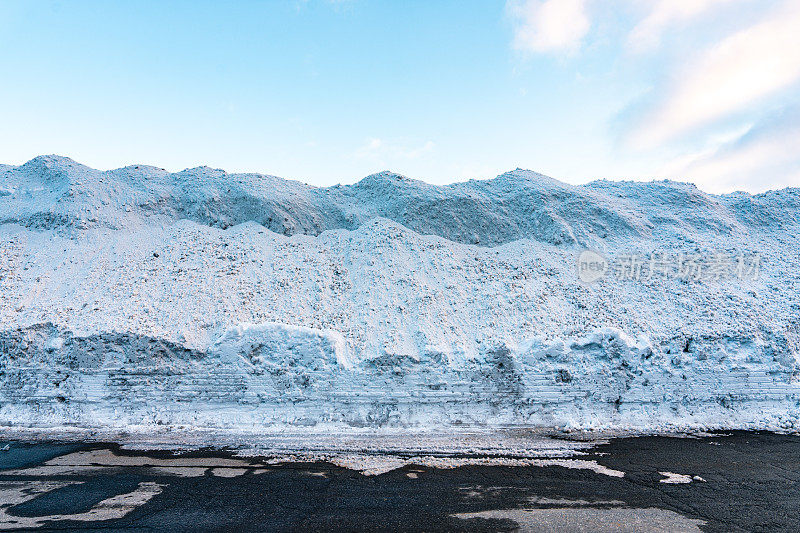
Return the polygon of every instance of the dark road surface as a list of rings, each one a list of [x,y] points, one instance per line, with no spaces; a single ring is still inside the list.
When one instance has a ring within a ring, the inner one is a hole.
[[[254,457],[243,460],[221,452],[184,454],[132,452],[101,445],[0,443],[0,530],[161,531],[395,531],[400,530],[437,531],[800,531],[800,436],[740,432],[707,438],[648,437],[612,440],[579,457],[625,473],[623,477],[558,466],[464,466],[445,470],[409,465],[373,477],[326,463],[289,463],[272,466]]]

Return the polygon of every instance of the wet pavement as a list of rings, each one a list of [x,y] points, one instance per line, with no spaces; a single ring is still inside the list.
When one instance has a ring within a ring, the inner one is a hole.
[[[575,467],[576,461],[530,466],[466,466],[443,468],[407,464],[378,475],[368,475],[328,463],[293,462],[272,465],[266,458],[240,457],[224,452],[171,453],[130,451],[111,445],[0,442],[0,530],[236,531],[398,531],[800,531],[800,436],[738,432],[703,438],[642,437],[613,440],[581,453],[576,459],[598,463],[602,468]]]

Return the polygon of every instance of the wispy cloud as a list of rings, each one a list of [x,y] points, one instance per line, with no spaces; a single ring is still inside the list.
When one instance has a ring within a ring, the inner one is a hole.
[[[708,13],[715,8],[742,0],[657,0],[649,2],[650,8],[646,16],[633,28],[628,37],[629,47],[634,51],[639,52],[652,49],[659,45],[664,33],[673,26],[686,23]]]
[[[509,0],[505,8],[514,21],[514,33],[513,48],[523,52],[546,53],[569,53],[578,50],[591,25],[586,9],[586,0]]]
[[[684,177],[701,185],[720,191],[730,191],[738,189],[764,189],[798,184],[800,178],[800,109],[792,108],[767,117],[736,138],[722,143],[716,148],[698,153],[675,161],[664,170],[668,175]]]
[[[636,148],[650,148],[655,147],[693,129],[747,108],[760,100],[792,85],[800,79],[800,3],[790,0],[754,25],[731,35],[702,52],[672,77],[673,81],[664,98],[639,120],[628,136],[629,144]]]
[[[366,140],[364,144],[355,150],[354,157],[361,159],[369,158],[382,159],[415,159],[433,151],[435,147],[434,141],[427,141],[423,144],[418,146],[409,146],[405,144],[397,142],[391,142],[378,138],[371,138]]]

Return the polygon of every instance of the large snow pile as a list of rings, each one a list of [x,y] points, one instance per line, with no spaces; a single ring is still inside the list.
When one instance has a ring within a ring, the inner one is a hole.
[[[16,168],[0,165],[0,425],[48,428],[192,427],[247,431],[289,427],[306,431],[383,427],[530,426],[563,429],[658,431],[674,429],[741,428],[800,429],[800,189],[714,196],[682,182],[598,182],[576,187],[519,168],[496,178],[437,187],[384,171],[354,185],[316,188],[270,176],[231,173],[202,167],[174,173],[143,165],[97,172],[63,157],[42,156]],[[609,259],[639,257],[730,258],[727,272],[611,272],[591,284],[578,277],[578,256],[588,248]],[[736,270],[737,257],[752,262],[746,274]]]

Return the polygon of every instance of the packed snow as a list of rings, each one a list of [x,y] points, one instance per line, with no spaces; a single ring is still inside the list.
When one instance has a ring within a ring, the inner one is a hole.
[[[266,431],[320,432],[406,428],[410,431],[516,427],[595,432],[653,432],[731,428],[800,430],[800,189],[787,189],[759,194],[710,195],[689,184],[666,181],[645,183],[600,181],[577,187],[520,168],[490,180],[435,186],[384,171],[353,184],[319,188],[260,174],[230,174],[205,166],[176,173],[141,165],[100,172],[59,156],[41,156],[21,166],[0,166],[0,424],[13,428],[81,428],[107,431],[146,427],[260,433]],[[608,258],[642,256],[758,257],[758,270],[747,275],[606,275],[592,284],[580,280],[577,258],[587,249]]]

